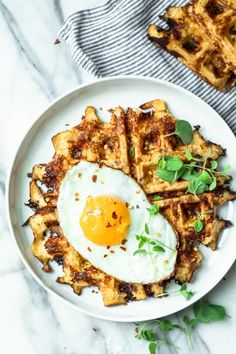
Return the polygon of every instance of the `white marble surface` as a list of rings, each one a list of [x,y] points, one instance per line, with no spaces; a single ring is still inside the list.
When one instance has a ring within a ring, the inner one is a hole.
[[[69,52],[63,43],[57,46],[53,44],[64,18],[76,9],[89,7],[103,2],[92,0],[33,0],[0,0],[0,47],[1,57],[0,74],[1,82],[0,129],[1,133],[0,146],[0,210],[1,214],[0,225],[0,247],[1,251],[0,262],[0,352],[6,354],[20,353],[29,354],[125,354],[148,353],[147,344],[135,339],[134,324],[113,323],[95,319],[73,310],[45,292],[29,274],[18,257],[7,227],[4,206],[4,196],[6,176],[17,145],[37,115],[41,111],[58,95],[78,84],[93,80],[72,62]],[[236,277],[235,264],[225,278],[207,297],[212,302],[224,305],[231,317],[223,322],[209,325],[199,325],[194,332],[194,353],[199,354],[235,354],[236,313],[235,298]],[[184,354],[190,353],[183,335],[176,332],[172,336],[179,349],[179,353]],[[171,317],[176,321],[181,318],[183,312]],[[162,348],[159,353],[175,353],[173,351]],[[189,313],[191,309],[183,311]]]

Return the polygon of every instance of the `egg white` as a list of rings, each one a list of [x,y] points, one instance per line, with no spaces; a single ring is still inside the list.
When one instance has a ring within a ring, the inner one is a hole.
[[[153,252],[151,258],[149,254],[132,255],[138,248],[138,242],[135,237],[144,230],[144,224],[148,221],[149,215],[147,209],[151,206],[145,194],[138,184],[130,177],[122,172],[105,166],[100,168],[98,164],[82,161],[69,170],[61,183],[57,205],[58,215],[60,224],[65,236],[74,248],[78,252],[93,265],[108,274],[120,280],[127,282],[148,284],[166,279],[173,273],[176,261],[177,251],[176,252],[177,242],[176,236],[171,226],[165,218],[161,215],[152,216],[149,226],[150,232],[149,237],[155,238],[172,249],[165,248],[165,252]],[[125,244],[126,251],[122,250],[119,245],[111,246],[108,251],[107,247],[97,245],[92,242],[84,235],[80,225],[80,217],[83,211],[88,196],[102,196],[113,196],[129,203],[131,223],[126,238],[127,242]],[[96,182],[93,182],[93,175],[97,176]],[[109,252],[113,249],[114,253]]]

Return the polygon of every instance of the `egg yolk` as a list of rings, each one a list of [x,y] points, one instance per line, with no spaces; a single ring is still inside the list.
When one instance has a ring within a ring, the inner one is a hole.
[[[89,196],[86,201],[86,203],[82,214],[80,218],[80,224],[84,234],[89,240],[98,245],[105,246],[109,246],[116,245],[122,242],[123,239],[125,239],[130,223],[130,215],[128,207],[128,203],[124,203],[124,202],[114,197],[103,196],[99,196],[95,197]]]

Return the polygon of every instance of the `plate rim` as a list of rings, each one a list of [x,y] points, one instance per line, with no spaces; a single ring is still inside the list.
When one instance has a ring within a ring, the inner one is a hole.
[[[115,76],[111,76],[103,78],[95,78],[91,81],[83,84],[78,84],[71,89],[66,91],[54,99],[36,114],[32,122],[26,130],[16,147],[9,165],[6,181],[6,192],[5,196],[6,216],[7,222],[11,237],[16,248],[17,254],[35,281],[41,286],[50,294],[66,305],[81,312],[93,317],[109,321],[124,322],[135,322],[152,320],[158,317],[154,315],[144,316],[137,315],[134,319],[129,317],[117,318],[117,313],[113,319],[111,314],[106,315],[100,314],[94,314],[92,310],[82,308],[77,304],[71,302],[53,290],[41,280],[41,279],[33,270],[27,261],[23,252],[22,252],[18,243],[11,219],[10,194],[11,181],[13,176],[14,168],[20,150],[27,136],[41,118],[59,102],[77,91],[95,85],[100,82],[108,82],[114,80],[141,80],[148,81],[167,86],[180,91],[186,95],[189,95],[203,104],[221,119],[225,125],[225,129],[236,139],[234,134],[228,125],[220,115],[218,112],[202,99],[190,91],[180,86],[168,81],[147,76],[135,75],[119,75]],[[194,296],[194,298],[179,308],[173,311],[172,310],[168,311],[162,317],[168,316],[187,308],[203,297],[207,295],[222,279],[232,266],[236,259],[236,253],[235,256],[229,259],[225,265],[224,270],[207,291]]]

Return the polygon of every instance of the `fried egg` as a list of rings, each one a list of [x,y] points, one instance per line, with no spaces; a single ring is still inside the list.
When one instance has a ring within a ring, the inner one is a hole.
[[[168,221],[160,214],[151,216],[148,210],[151,206],[145,194],[139,185],[129,176],[118,170],[85,161],[82,161],[69,170],[61,183],[57,205],[59,222],[65,236],[73,247],[78,252],[94,266],[111,276],[126,282],[147,284],[167,279],[173,273],[176,261],[177,251],[177,241],[175,233]],[[157,241],[164,250],[163,252],[152,252],[146,245],[142,247],[147,251],[133,255],[140,245],[135,236],[142,234]],[[145,223],[148,223],[149,235],[145,234]]]

